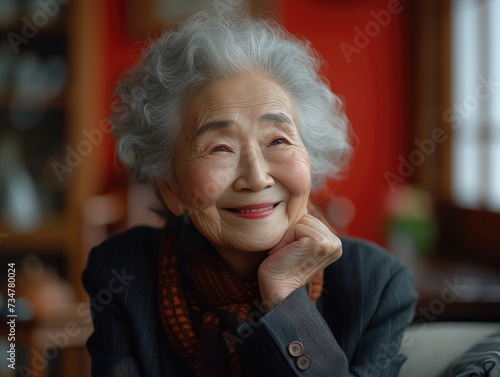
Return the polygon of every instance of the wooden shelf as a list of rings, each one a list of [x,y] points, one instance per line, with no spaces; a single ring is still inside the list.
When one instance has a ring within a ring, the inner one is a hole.
[[[84,209],[88,198],[102,194],[106,177],[103,166],[103,147],[95,148],[72,169],[70,178],[61,185],[51,185],[51,181],[42,172],[45,155],[66,157],[66,151],[60,149],[69,146],[75,149],[82,139],[82,131],[99,125],[102,119],[107,116],[107,99],[103,87],[107,77],[105,73],[105,42],[106,26],[103,2],[75,0],[65,5],[61,4],[52,24],[39,28],[39,32],[25,44],[19,44],[19,54],[11,58],[21,58],[23,54],[35,54],[41,62],[55,55],[64,59],[66,66],[65,86],[59,94],[48,103],[42,127],[20,130],[18,134],[23,150],[23,156],[29,162],[27,166],[38,184],[37,188],[47,189],[48,194],[44,197],[43,208],[51,208],[35,230],[25,232],[14,229],[0,213],[0,254],[6,259],[20,261],[28,254],[34,254],[40,257],[44,265],[56,270],[62,279],[68,281],[74,291],[76,301],[86,301],[88,297],[81,284],[81,275],[86,263],[89,250],[87,234],[83,234]],[[91,321],[80,313],[77,307],[70,305],[64,308],[51,306],[52,311],[26,322],[20,321],[18,331],[19,343],[24,336],[28,351],[36,349],[43,353],[47,345],[54,344],[52,335],[65,331],[64,326],[73,321],[80,329],[78,336],[73,336],[54,362],[55,369],[45,368],[39,371],[38,377],[56,375],[82,377],[90,376],[90,361],[83,345],[93,329]],[[0,114],[4,124],[9,125],[9,110],[14,87],[5,87],[0,97]],[[0,27],[5,33],[11,32],[21,35],[23,23],[15,21],[7,27]],[[13,60],[12,72],[16,67],[17,60]],[[27,367],[31,359],[31,353],[26,359]],[[31,18],[32,12],[26,12],[26,17]],[[17,128],[9,131],[18,132]]]
[[[437,256],[415,256],[411,258],[401,258],[412,270],[415,278],[415,285],[419,295],[419,302],[416,309],[416,320],[439,321],[451,320],[460,321],[500,321],[500,270],[493,268],[486,268],[468,260],[456,258],[450,259]]]
[[[4,252],[20,253],[33,252],[41,252],[57,254],[62,254],[66,246],[66,233],[62,218],[57,216],[50,216],[42,220],[40,225],[36,230],[25,232],[13,229],[3,221],[0,221],[0,249]]]
[[[64,90],[54,98],[47,103],[45,107],[49,110],[66,110],[68,105],[67,92]],[[4,110],[9,109],[12,107],[10,96],[11,96],[12,90],[7,88],[6,93],[0,96],[0,110]],[[39,109],[44,107],[38,106],[33,109]],[[26,110],[31,110],[30,108]]]
[[[56,37],[63,38],[65,37],[66,26],[65,19],[66,17],[65,12],[64,5],[60,5],[60,9],[63,9],[63,13],[59,14],[59,13],[54,17],[50,17],[49,20],[50,20],[46,25],[38,27],[37,28],[36,38],[52,38]],[[7,38],[9,33],[14,33],[19,36],[23,37],[22,31],[25,24],[21,19],[24,14],[24,9],[22,14],[21,12],[17,20],[6,25],[0,25],[0,30],[7,40]],[[21,49],[26,45],[22,44],[18,47]],[[32,22],[32,17],[27,17],[30,22]]]

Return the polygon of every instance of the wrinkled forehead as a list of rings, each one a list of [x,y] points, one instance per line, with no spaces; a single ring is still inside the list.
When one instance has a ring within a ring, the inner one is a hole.
[[[256,119],[267,113],[281,113],[295,121],[295,105],[292,98],[285,89],[268,75],[257,73],[248,73],[226,78],[221,78],[206,85],[196,92],[187,103],[186,110],[186,119],[191,126],[190,132],[195,132],[207,122],[219,120],[224,117],[234,120],[238,116],[246,116],[252,119]]]

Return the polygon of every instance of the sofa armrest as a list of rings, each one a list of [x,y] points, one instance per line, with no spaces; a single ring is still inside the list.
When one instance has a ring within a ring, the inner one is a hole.
[[[444,377],[448,376],[452,362],[463,354],[483,338],[499,330],[500,323],[456,322],[443,322],[425,323],[414,324],[407,329],[403,337],[401,351],[404,354],[408,357],[407,361],[403,365],[400,374],[401,377]]]

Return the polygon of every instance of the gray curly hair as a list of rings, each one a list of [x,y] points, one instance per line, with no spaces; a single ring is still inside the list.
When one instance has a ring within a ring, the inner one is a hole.
[[[155,180],[169,177],[173,172],[176,141],[182,126],[182,109],[192,94],[208,83],[219,78],[245,72],[266,72],[285,88],[295,101],[300,133],[311,161],[311,177],[313,189],[318,188],[328,176],[337,178],[351,156],[350,127],[339,98],[332,93],[326,80],[320,73],[321,60],[308,41],[302,41],[291,35],[272,21],[242,17],[224,18],[199,12],[182,23],[177,30],[165,33],[144,50],[142,58],[123,78],[116,89],[117,105],[112,112],[111,119],[117,139],[117,150],[120,158],[128,171],[141,183],[155,186]]]

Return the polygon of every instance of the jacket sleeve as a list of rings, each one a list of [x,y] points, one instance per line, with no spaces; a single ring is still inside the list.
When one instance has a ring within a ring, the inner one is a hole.
[[[412,319],[416,297],[410,272],[403,267],[394,273],[381,292],[377,308],[371,318],[366,318],[366,324],[359,323],[358,329],[363,332],[360,342],[353,346],[356,350],[350,360],[339,344],[325,320],[310,300],[305,288],[299,288],[253,325],[241,325],[238,330],[240,335],[245,338],[245,346],[261,376],[289,376],[320,377],[332,376],[387,377],[396,377],[405,358],[399,352],[403,331]],[[338,308],[338,310],[350,310],[347,308]],[[351,341],[356,342],[354,335]]]
[[[90,253],[88,265],[82,276],[83,284],[89,295],[94,327],[94,332],[87,341],[87,348],[92,361],[92,377],[120,377],[124,376],[135,377],[141,376],[135,360],[134,352],[131,342],[130,329],[124,316],[124,311],[120,309],[116,295],[126,292],[128,283],[132,277],[118,270],[111,269],[106,262],[101,249],[95,247]]]

